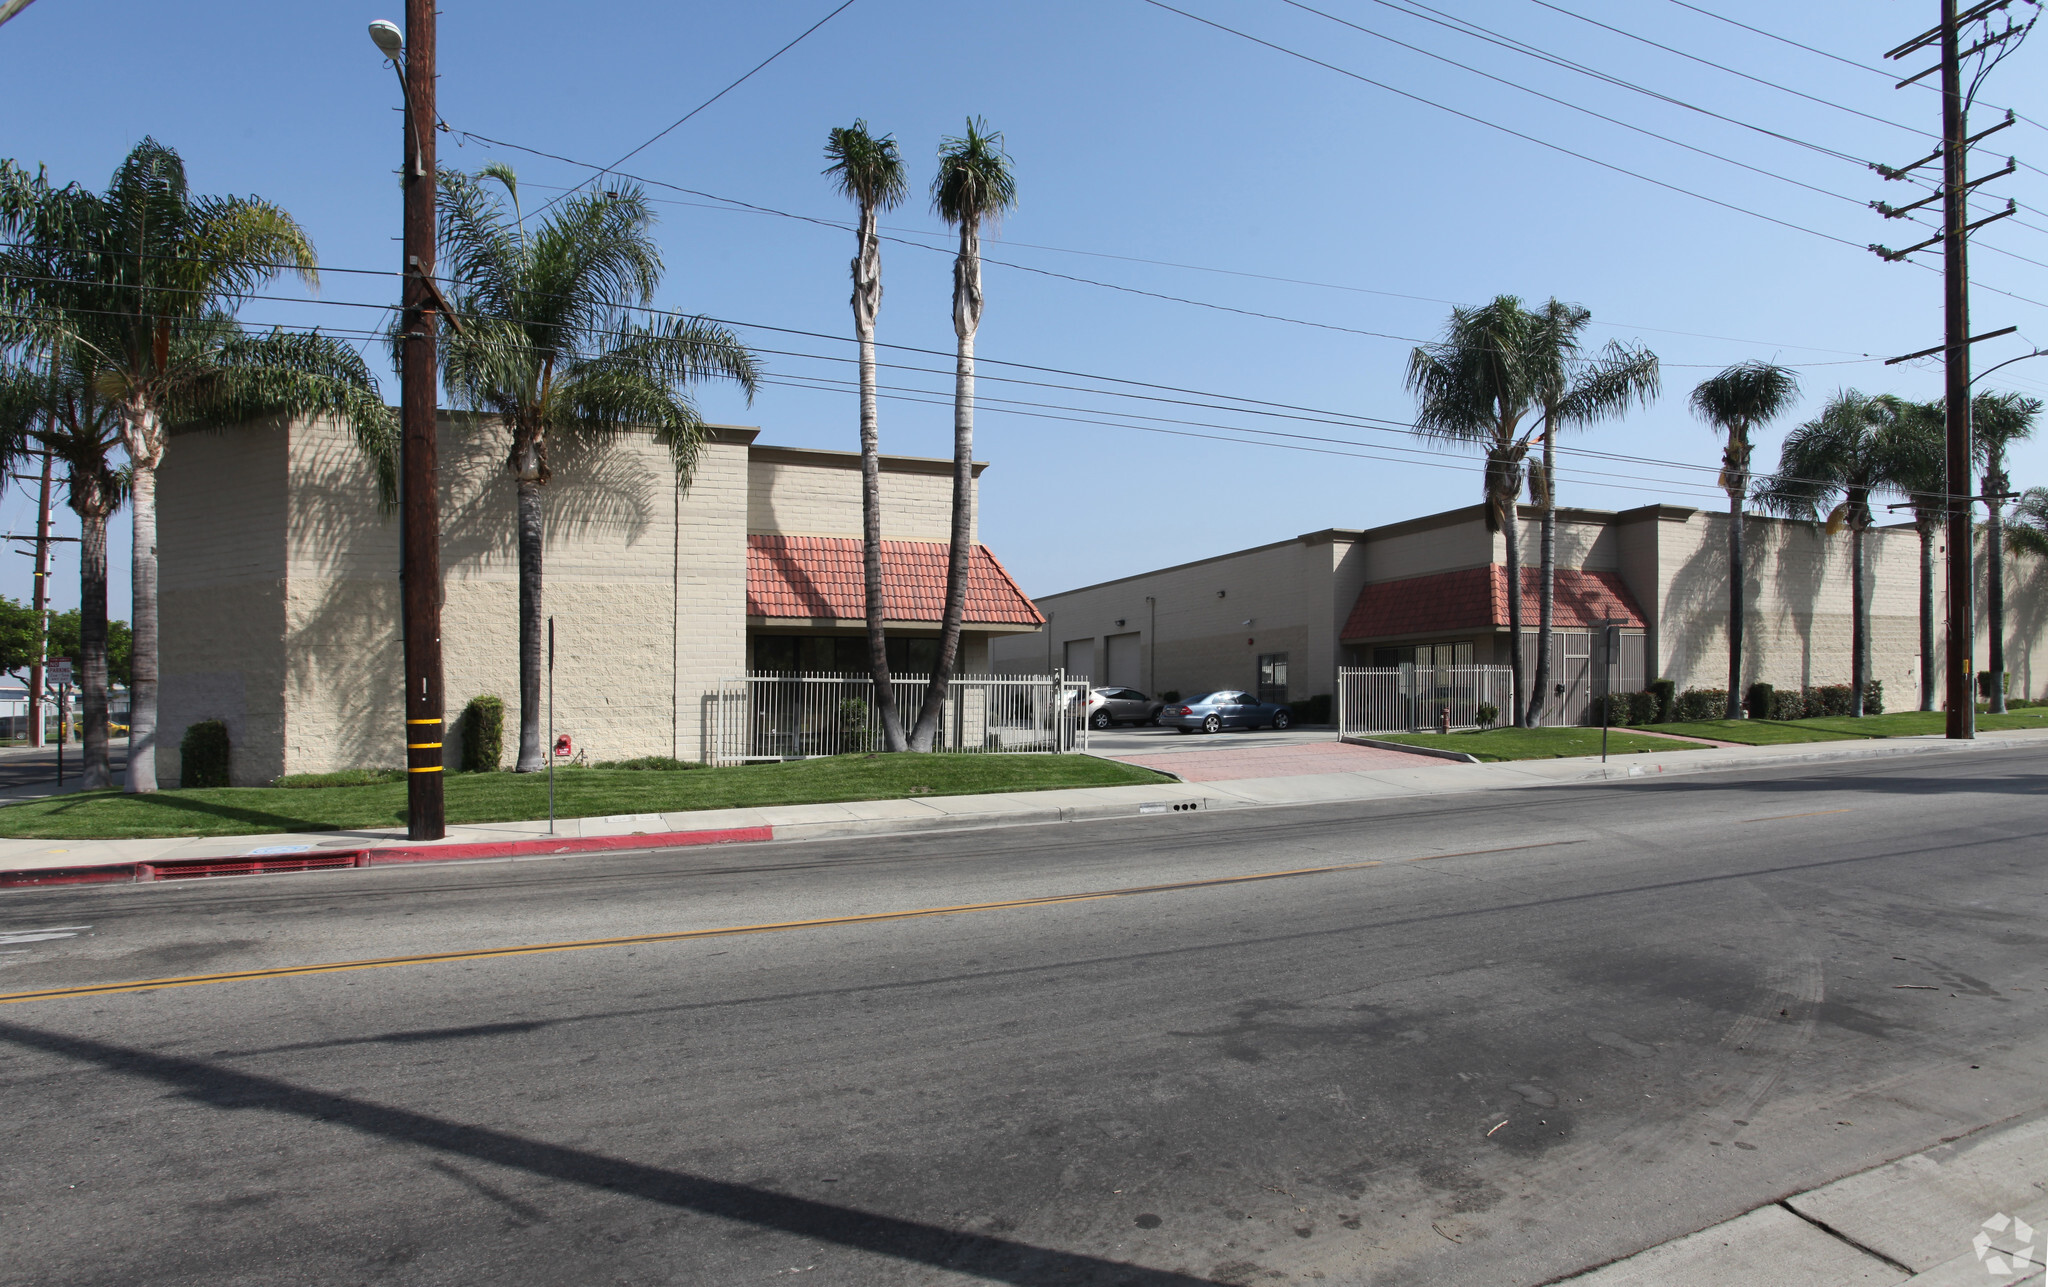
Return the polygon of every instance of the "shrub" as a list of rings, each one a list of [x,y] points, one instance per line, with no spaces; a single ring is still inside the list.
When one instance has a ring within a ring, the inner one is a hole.
[[[623,760],[598,762],[593,767],[602,769],[653,771],[680,771],[697,769],[704,767],[701,763],[681,760],[670,756],[651,755]]]
[[[1632,693],[1613,693],[1593,699],[1589,712],[1592,718],[1614,726],[1626,726],[1630,721]]]
[[[464,772],[493,772],[499,769],[502,757],[504,733],[504,703],[500,698],[490,695],[480,695],[471,699],[465,708],[462,718],[463,737],[461,767]]]
[[[1676,719],[1687,722],[1720,719],[1726,714],[1727,693],[1725,689],[1693,688],[1680,694],[1675,704]]]
[[[1326,693],[1288,703],[1296,721],[1308,724],[1325,724],[1330,722],[1332,697]]]
[[[1649,690],[1638,690],[1627,695],[1630,703],[1628,723],[1632,725],[1643,725],[1655,722],[1660,700],[1657,694]]]
[[[1655,704],[1652,719],[1640,722],[1670,722],[1676,718],[1675,707],[1676,681],[1666,678],[1661,678],[1650,682],[1645,691],[1654,695]]]
[[[1987,702],[1993,695],[1994,673],[1989,671],[1979,671],[1976,675],[1978,696]],[[1997,676],[2000,683],[2000,690],[2010,693],[2010,672],[2003,672]]]
[[[1850,688],[1845,684],[1815,686],[1807,690],[1807,717],[1836,717],[1849,715],[1850,706]]]
[[[1865,715],[1878,715],[1884,713],[1882,681],[1873,679],[1867,682],[1865,693]]]
[[[1775,689],[1772,694],[1767,718],[1780,721],[1804,719],[1809,713],[1809,703],[1803,691],[1787,689]]]
[[[1489,703],[1480,703],[1475,710],[1475,721],[1481,728],[1490,728],[1498,722],[1501,712],[1496,705]]]
[[[310,789],[358,786],[402,782],[409,776],[404,769],[354,769],[327,773],[290,774],[277,779],[272,786],[289,789]]]
[[[1751,685],[1745,694],[1744,708],[1751,719],[1772,719],[1771,713],[1776,691],[1773,685],[1759,682]]]
[[[1167,690],[1159,695],[1161,701],[1169,704],[1179,702],[1183,696],[1179,690]]]
[[[184,788],[224,787],[229,785],[231,754],[228,731],[224,721],[214,719],[198,722],[188,727],[180,743],[181,764],[180,785]]]
[[[870,751],[869,704],[865,699],[849,697],[840,700],[837,712],[840,753],[857,753]]]

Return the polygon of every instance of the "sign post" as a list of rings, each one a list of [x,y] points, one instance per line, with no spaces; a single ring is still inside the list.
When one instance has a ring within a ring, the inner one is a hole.
[[[1605,676],[1604,691],[1601,696],[1602,724],[1601,757],[1603,764],[1607,761],[1609,729],[1611,725],[1611,703],[1614,692],[1620,640],[1620,622],[1615,619],[1605,619],[1602,623],[1602,635]]]

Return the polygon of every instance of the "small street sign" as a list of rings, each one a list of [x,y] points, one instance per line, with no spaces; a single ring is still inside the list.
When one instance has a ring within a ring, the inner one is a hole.
[[[46,682],[53,687],[70,685],[73,681],[72,663],[69,658],[49,660],[46,665]]]

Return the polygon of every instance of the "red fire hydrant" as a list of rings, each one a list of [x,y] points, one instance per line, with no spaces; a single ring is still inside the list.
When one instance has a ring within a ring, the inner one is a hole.
[[[1451,711],[1448,706],[1444,706],[1439,709],[1438,724],[1438,732],[1442,734],[1448,734],[1450,730],[1450,721]]]

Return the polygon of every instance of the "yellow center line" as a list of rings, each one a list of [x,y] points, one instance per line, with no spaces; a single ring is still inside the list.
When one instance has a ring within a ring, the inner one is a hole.
[[[976,903],[724,927],[322,963],[0,994],[0,1004],[109,995],[154,989],[285,978],[412,965],[483,960],[517,956],[876,923],[1010,909],[1040,907],[1361,870],[1385,865],[1381,859],[1133,887]],[[1494,854],[1583,843],[1575,839],[1422,856],[1397,862]]]
[[[1850,808],[1833,809],[1749,819],[1739,821],[1746,823],[1792,819],[1842,813],[1854,810]]]

